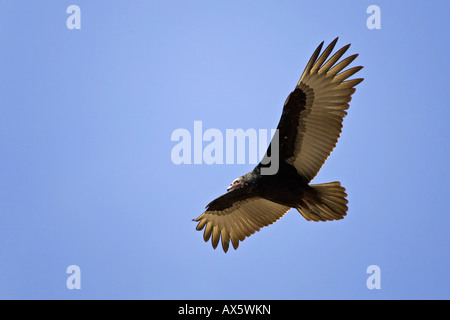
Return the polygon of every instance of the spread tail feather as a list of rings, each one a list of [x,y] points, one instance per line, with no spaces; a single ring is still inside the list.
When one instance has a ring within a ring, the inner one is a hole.
[[[347,202],[345,188],[340,185],[340,182],[327,183],[314,185],[310,185],[309,191],[302,198],[300,203],[296,208],[305,219],[309,221],[327,221],[343,219],[347,212]]]

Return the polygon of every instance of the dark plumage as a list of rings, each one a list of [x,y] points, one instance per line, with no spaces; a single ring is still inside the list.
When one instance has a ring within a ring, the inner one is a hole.
[[[334,148],[341,133],[343,119],[347,113],[351,96],[355,91],[355,86],[361,82],[363,78],[345,80],[361,69],[361,66],[341,71],[356,58],[357,54],[352,55],[338,62],[350,45],[346,45],[328,59],[338,39],[337,37],[319,56],[323,45],[323,41],[312,55],[296,87],[286,100],[278,127],[278,134],[274,138],[279,138],[279,168],[277,173],[272,175],[261,174],[264,161],[256,166],[254,170],[234,180],[225,194],[214,200],[206,206],[206,211],[193,221],[198,221],[197,230],[204,230],[204,241],[211,239],[212,244],[215,249],[221,239],[223,250],[227,252],[230,241],[236,250],[240,242],[260,229],[276,221],[292,208],[296,208],[306,220],[319,221],[338,220],[343,218],[348,210],[345,189],[337,182],[314,185],[308,185],[319,171],[323,164]]]

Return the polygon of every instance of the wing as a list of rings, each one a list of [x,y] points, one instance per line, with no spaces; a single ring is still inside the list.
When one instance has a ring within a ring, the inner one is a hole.
[[[235,250],[239,245],[239,241],[242,241],[263,227],[271,224],[283,216],[290,208],[260,197],[250,194],[243,189],[236,189],[225,194],[213,201],[207,206],[207,210],[194,220],[198,222],[196,229],[200,231],[205,228],[203,237],[206,243],[212,237],[211,243],[214,249],[217,247],[220,237],[224,252],[228,251],[230,239]]]
[[[341,71],[356,58],[357,54],[352,55],[342,60],[336,64],[350,46],[350,43],[337,51],[332,57],[328,59],[338,39],[337,37],[319,56],[323,42],[319,46],[310,59],[295,89],[288,97],[285,103],[280,121],[278,126],[280,159],[294,166],[300,174],[310,181],[314,178],[336,145],[341,132],[343,119],[347,113],[351,96],[355,91],[355,86],[364,80],[362,78],[345,80],[363,68],[360,66]]]

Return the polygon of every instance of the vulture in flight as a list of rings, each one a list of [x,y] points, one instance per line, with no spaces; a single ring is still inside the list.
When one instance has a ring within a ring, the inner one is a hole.
[[[274,136],[266,154],[270,152],[273,139],[278,138],[279,152],[279,168],[275,175],[261,174],[261,170],[265,165],[263,160],[250,172],[234,180],[228,188],[226,193],[214,200],[206,206],[206,211],[193,221],[198,222],[196,230],[204,230],[203,236],[206,243],[210,238],[214,249],[221,240],[223,250],[227,252],[230,242],[236,250],[240,242],[265,226],[272,224],[288,212],[291,208],[295,208],[307,221],[327,221],[343,219],[347,211],[346,189],[338,182],[319,184],[308,184],[316,175],[336,145],[341,132],[344,117],[356,85],[364,80],[361,78],[346,80],[363,68],[361,66],[353,67],[343,71],[359,54],[352,55],[340,60],[351,44],[343,47],[330,57],[338,39],[337,37],[321,54],[323,42],[317,48],[310,59],[293,92],[287,97],[278,126],[278,132]]]

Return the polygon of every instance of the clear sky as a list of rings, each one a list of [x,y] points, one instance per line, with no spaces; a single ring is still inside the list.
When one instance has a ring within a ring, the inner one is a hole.
[[[195,1],[2,1],[0,8],[0,299],[450,299],[450,291],[449,128],[449,1]],[[341,181],[348,191],[349,211],[344,221],[320,223],[308,222],[293,209],[282,219],[245,240],[236,251],[213,250],[191,220],[202,213],[206,204],[226,191],[230,181],[254,168],[252,164],[174,164],[171,158],[173,130],[184,128],[193,134],[194,121],[202,121],[203,129],[271,129],[277,126],[285,98],[293,90],[311,54],[321,41],[328,43],[339,35],[338,47],[351,43],[348,54],[360,53],[354,64],[366,67],[358,74],[364,78],[353,97],[338,145],[313,182]],[[81,9],[81,29],[70,29],[66,25],[68,7],[74,3]],[[381,8],[381,29],[367,28],[367,6],[374,4]],[[66,269],[73,264],[79,266],[81,289],[68,289]],[[381,289],[367,289],[368,266],[379,266]]]

